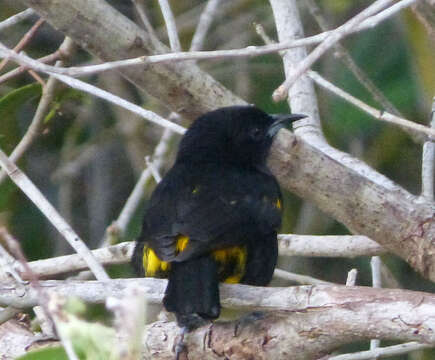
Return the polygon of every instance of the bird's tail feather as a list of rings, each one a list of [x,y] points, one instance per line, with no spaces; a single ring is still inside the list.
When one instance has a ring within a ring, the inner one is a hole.
[[[202,319],[216,319],[220,314],[219,285],[216,262],[210,257],[200,257],[181,262],[172,262],[170,271],[168,284],[163,302],[167,311],[175,313],[179,325],[191,329],[198,327],[203,321]]]

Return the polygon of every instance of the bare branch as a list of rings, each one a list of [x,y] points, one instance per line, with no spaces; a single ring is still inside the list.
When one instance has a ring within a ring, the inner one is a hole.
[[[435,144],[434,140],[425,142],[423,146],[422,165],[422,196],[428,201],[434,201],[434,196],[435,156]],[[435,96],[433,99],[431,117],[432,118],[430,123],[432,130],[435,130]]]
[[[370,261],[372,276],[372,287],[375,288],[381,288],[382,286],[381,269],[382,262],[380,257],[379,256],[375,256],[371,258],[371,263]],[[371,339],[370,342],[370,350],[374,350],[380,346],[380,340],[376,338],[377,339]],[[376,357],[375,357],[371,360],[375,360],[378,358]]]
[[[149,168],[152,175],[156,183],[159,183],[161,180],[162,179],[157,168],[154,165],[149,156],[148,155],[145,159],[147,167]]]
[[[351,232],[364,234],[407,261],[413,267],[429,278],[435,280],[435,253],[434,248],[435,228],[434,205],[418,199],[387,179],[378,176],[377,181],[369,180],[364,176],[372,171],[369,167],[343,153],[339,154],[329,150],[325,151],[327,145],[318,144],[313,141],[309,142],[283,130],[275,137],[268,163],[282,185],[300,196],[315,203],[319,208],[347,226]]]
[[[322,284],[326,285],[327,284],[333,284],[333,283],[315,278],[310,276],[298,274],[290,272],[276,268],[273,274],[274,278],[281,279],[298,283],[299,284],[321,285]]]
[[[376,358],[380,358],[389,357],[397,355],[401,355],[409,353],[417,350],[421,350],[426,349],[431,347],[428,345],[414,342],[407,343],[385,347],[375,349],[367,351],[363,351],[355,353],[344,354],[335,356],[328,357],[324,360],[364,360]]]
[[[34,10],[32,9],[27,9],[15,15],[10,17],[4,21],[0,22],[0,31],[2,31],[8,27],[10,27],[26,19],[35,14],[36,14]]]
[[[416,123],[410,121],[389,113],[375,109],[337,87],[325,79],[317,73],[313,71],[308,71],[307,73],[309,77],[315,81],[318,85],[327,90],[344,99],[370,115],[375,119],[395,124],[414,137],[420,140],[429,139],[435,139],[435,129]]]
[[[385,249],[377,243],[363,235],[347,236],[324,235],[320,236],[290,234],[278,234],[279,244],[279,254],[282,256],[297,256],[320,257],[347,257],[351,258],[359,256],[363,256],[378,255],[386,253]]]
[[[170,43],[170,47],[173,52],[177,52],[181,51],[181,46],[176,26],[175,19],[169,4],[168,0],[159,0],[159,4],[164,18]]]
[[[435,336],[432,330],[435,325],[435,294],[393,289],[375,289],[367,287],[336,286],[324,285],[281,288],[254,287],[243,285],[222,284],[220,288],[222,306],[230,308],[271,312],[260,317],[251,317],[232,322],[214,323],[210,341],[203,342],[209,327],[203,327],[189,334],[186,344],[190,351],[189,358],[209,359],[212,348],[221,354],[231,348],[235,351],[248,349],[242,343],[249,338],[252,345],[249,349],[268,358],[282,358],[273,355],[278,351],[286,351],[293,348],[301,349],[291,359],[306,359],[315,358],[342,344],[374,337],[403,341],[417,341],[435,345]],[[166,284],[165,280],[149,278],[139,279],[118,279],[107,282],[89,281],[41,281],[41,287],[50,289],[60,295],[77,296],[85,301],[102,303],[108,296],[119,297],[125,289],[133,284],[144,291],[149,303],[161,303]],[[179,331],[175,323],[164,322],[150,324],[146,329],[145,348],[146,353],[162,356],[170,356],[172,349],[172,343]],[[0,305],[14,305],[19,308],[33,306],[37,300],[37,295],[32,288],[26,287],[25,293],[20,296],[8,285],[0,286]],[[367,327],[367,317],[377,326]],[[270,340],[265,346],[264,341],[266,334]]]
[[[430,36],[433,42],[435,42],[435,16],[434,12],[435,6],[435,2],[432,0],[422,0],[417,2],[412,8],[421,22],[422,22]]]
[[[0,84],[5,82],[27,71],[28,67],[24,66],[20,66],[20,67],[14,69],[0,76]],[[45,64],[47,63],[51,63],[63,57],[68,57],[68,54],[62,54],[58,49],[57,51],[53,53],[38,59],[36,60],[38,61]]]
[[[90,93],[142,116],[152,122],[171,129],[176,132],[183,134],[186,130],[177,124],[171,122],[150,111],[144,109],[121,98],[115,95],[79,80],[63,75],[47,71],[47,69],[56,69],[56,67],[52,67],[41,63],[26,56],[21,54],[17,54],[13,51],[8,49],[2,44],[0,44],[0,53],[2,52],[8,54],[7,56],[17,62],[22,63],[39,71],[42,71],[74,88]]]
[[[292,112],[306,114],[307,118],[300,120],[294,124],[294,130],[298,135],[303,136],[308,133],[318,141],[323,143],[325,142],[321,127],[317,99],[312,81],[308,77],[304,75],[297,80],[294,86],[290,89],[288,103]],[[301,19],[300,18],[296,1],[290,1],[270,0],[276,25],[278,36],[280,42],[286,42],[304,36],[304,32]],[[296,49],[289,49],[281,54],[283,57],[284,71],[287,78],[290,74],[292,68],[293,70],[307,56],[307,52],[306,48],[301,47]]]
[[[115,232],[122,237],[124,235],[130,220],[142,199],[145,187],[145,185],[151,176],[151,168],[147,167],[142,173],[133,190],[127,200],[118,217],[111,226],[111,230],[115,227]],[[169,142],[173,135],[172,131],[165,129],[157,146],[155,147],[153,157],[153,166],[158,170],[162,167],[164,156],[168,149]],[[100,246],[107,246],[109,243],[109,236],[106,234]]]
[[[23,172],[11,161],[8,158],[4,152],[0,150],[0,164],[6,171],[9,176],[14,182],[29,198],[56,228],[81,257],[85,260],[91,270],[98,280],[108,280],[109,278],[100,264],[95,259],[90,251],[85,244],[69,225],[65,221],[43,195],[39,190]]]
[[[158,38],[150,22],[146,13],[144,3],[140,0],[132,0],[133,3],[144,25],[146,30],[150,36],[151,40],[153,41],[158,40]]]
[[[402,116],[395,106],[391,103],[374,83],[358,65],[344,46],[337,42],[334,47],[335,49],[334,56],[344,63],[353,74],[358,81],[370,92],[372,96],[384,109],[397,116]],[[328,31],[330,27],[326,19],[322,14],[320,8],[314,0],[306,0],[303,5],[307,6],[311,14],[314,18],[322,31]]]
[[[379,256],[375,256],[371,258],[371,262],[372,280],[372,286],[375,288],[381,288],[382,286],[381,273],[381,260]]]
[[[213,21],[216,12],[222,0],[208,0],[205,8],[201,14],[200,18],[191,42],[190,51],[198,51],[202,49],[204,43],[205,37]]]
[[[281,234],[279,237],[279,252],[280,256],[306,256],[329,257],[351,257],[369,255],[376,253],[385,253],[384,249],[374,242],[362,236],[315,236],[303,235]],[[56,257],[29,262],[30,267],[34,273],[41,277],[50,277],[61,274],[84,270],[88,268],[87,263],[77,254]],[[100,264],[105,265],[125,264],[129,262],[133,253],[135,242],[123,242],[116,245],[109,246],[107,241],[101,246],[107,246],[92,251],[93,255]],[[123,210],[114,225],[121,227],[124,222],[122,215],[127,211]],[[5,270],[0,273],[0,281],[6,281],[8,278],[8,274]],[[140,182],[137,183],[136,189]],[[125,208],[128,208],[127,203]]]
[[[297,79],[305,72],[329,49],[337,42],[344,37],[350,34],[353,28],[369,17],[375,14],[391,4],[393,0],[378,0],[348,21],[336,29],[317,47],[295,68],[291,70],[290,74],[286,78],[285,82],[278,87],[274,92],[272,96],[275,101],[283,100],[287,97],[288,91]],[[416,1],[417,0],[403,0],[399,2],[402,6],[402,9]]]
[[[14,48],[13,50],[18,53],[25,47],[34,36],[39,28],[43,24],[45,20],[41,19],[39,19],[31,28],[21,39],[18,43]],[[8,61],[9,60],[5,59],[0,63],[0,72],[4,67]]]
[[[358,273],[357,269],[352,269],[348,272],[346,282],[346,286],[355,286]]]
[[[9,58],[24,64],[37,70],[42,71],[76,89],[87,92],[113,103],[137,114],[161,126],[169,128],[174,131],[181,134],[185,133],[185,129],[179,125],[167,120],[152,112],[144,109],[115,95],[79,80],[63,75],[48,71],[47,70],[48,66],[21,54],[17,54],[11,50],[7,49],[4,45],[0,44],[0,52],[7,53]],[[55,67],[48,67],[51,69],[58,69]]]

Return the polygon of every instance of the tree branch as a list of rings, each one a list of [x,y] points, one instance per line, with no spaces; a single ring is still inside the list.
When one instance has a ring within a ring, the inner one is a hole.
[[[266,311],[264,315],[250,315],[237,321],[227,322],[220,322],[198,329],[185,338],[190,359],[215,359],[215,354],[235,356],[247,351],[255,358],[271,358],[276,359],[289,358],[288,349],[299,349],[292,352],[292,359],[313,359],[322,355],[342,344],[364,339],[377,338],[405,341],[417,341],[435,345],[435,295],[413,291],[324,285],[281,288],[254,287],[242,285],[232,285],[222,284],[221,289],[221,301],[224,307],[247,310]],[[66,296],[77,296],[88,302],[101,303],[109,296],[119,297],[125,288],[134,284],[145,292],[148,303],[160,303],[166,284],[166,280],[143,278],[141,279],[119,279],[108,282],[88,281],[42,281],[40,286]],[[145,357],[166,358],[173,355],[172,351],[173,343],[179,333],[178,327],[173,322],[158,322],[147,326],[145,330]],[[0,288],[0,304],[24,308],[35,305],[37,301],[37,293],[27,285],[24,294],[16,293],[11,285],[2,284]],[[368,319],[377,326],[367,326]]]
[[[34,9],[53,26],[69,36],[79,45],[104,61],[119,60],[120,53],[125,58],[134,58],[142,56],[169,52],[167,47],[160,43],[153,42],[145,31],[104,1],[100,0],[89,1],[85,0],[77,0],[73,1],[63,0],[58,1],[42,0],[37,2],[30,0],[20,0],[23,4]],[[169,63],[120,69],[120,73],[139,87],[158,99],[177,113],[188,118],[193,119],[205,112],[215,108],[231,104],[242,104],[246,102],[237,97],[206,73],[202,71],[193,63],[187,63],[182,65]]]
[[[0,31],[2,31],[8,27],[12,26],[16,24],[21,21],[26,19],[33,15],[35,15],[35,11],[32,9],[27,9],[15,15],[8,18],[0,23]]]
[[[355,27],[363,21],[379,12],[392,3],[392,0],[377,0],[372,4],[358,14],[336,29],[319,45],[301,62],[293,69],[286,78],[285,82],[278,87],[274,92],[272,96],[275,101],[279,101],[283,100],[287,97],[289,89],[302,74],[306,71],[328,50],[341,39],[350,34]],[[409,6],[417,0],[403,0],[399,2],[402,8]]]
[[[278,234],[279,242],[279,252],[280,256],[299,256],[322,257],[349,257],[377,255],[384,254],[386,250],[373,241],[363,236],[318,236],[287,234]],[[62,256],[39,260],[29,262],[29,266],[33,273],[43,278],[47,278],[66,273],[88,269],[87,263],[77,254],[71,254]],[[123,242],[116,245],[109,246],[98,249],[92,250],[92,254],[99,263],[103,265],[108,265],[125,264],[129,262],[133,253],[135,242]],[[0,272],[0,281],[7,281],[9,272],[5,267]],[[0,264],[4,257],[0,254]],[[14,265],[20,271],[20,266],[16,264]],[[11,264],[11,259],[3,259],[6,260]]]

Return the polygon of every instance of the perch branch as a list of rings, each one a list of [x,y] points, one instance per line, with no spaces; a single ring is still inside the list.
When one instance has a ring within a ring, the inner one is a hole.
[[[192,332],[186,340],[192,359],[200,358],[204,359],[213,358],[213,350],[219,354],[240,351],[252,351],[255,356],[262,354],[266,358],[288,358],[288,349],[297,348],[301,350],[295,353],[292,359],[305,359],[318,357],[342,344],[374,337],[402,341],[417,341],[435,346],[435,334],[432,330],[435,326],[435,298],[433,294],[393,289],[375,289],[367,287],[337,286],[323,285],[280,288],[256,287],[224,284],[221,287],[221,302],[224,307],[267,312],[263,315],[252,315],[238,321],[218,323],[212,325],[211,339],[205,336],[210,327],[206,326]],[[158,279],[143,278],[141,279],[120,279],[107,282],[91,281],[41,281],[41,286],[64,296],[77,296],[88,302],[101,303],[109,296],[119,297],[125,288],[133,284],[144,291],[149,303],[161,303],[167,281]],[[145,330],[145,356],[155,356],[166,357],[171,355],[173,342],[180,331],[174,322],[158,322],[147,326]],[[13,305],[22,308],[33,306],[37,301],[37,294],[27,285],[24,294],[17,294],[10,285],[2,284],[0,288],[0,305]],[[377,326],[367,327],[367,317]],[[250,347],[243,346],[249,338]]]

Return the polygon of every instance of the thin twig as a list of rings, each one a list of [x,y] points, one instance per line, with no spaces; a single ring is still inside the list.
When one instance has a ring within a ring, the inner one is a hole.
[[[133,190],[127,200],[118,217],[110,227],[113,231],[114,226],[117,234],[121,237],[124,235],[128,225],[142,199],[146,184],[151,176],[151,170],[148,166],[142,173]],[[157,146],[155,147],[153,155],[153,163],[156,168],[160,169],[163,163],[163,159],[168,149],[170,140],[172,139],[173,133],[169,129],[165,129]],[[107,233],[99,247],[109,245]]]
[[[352,269],[348,272],[346,282],[346,286],[355,286],[358,272],[357,269]]]
[[[299,284],[319,285],[326,284],[333,284],[333,283],[318,279],[310,276],[297,274],[276,268],[274,271],[273,277],[278,279],[282,279],[298,283]]]
[[[79,80],[63,75],[56,73],[57,68],[43,64],[22,54],[17,54],[13,51],[7,48],[2,44],[0,44],[0,57],[2,52],[15,61],[22,63],[39,71],[45,72],[59,80],[65,83],[69,86],[89,93],[111,102],[143,117],[152,122],[164,127],[169,128],[175,132],[182,134],[187,130],[179,125],[167,120],[152,112],[144,109],[115,95]],[[47,72],[47,67],[50,69]]]
[[[113,127],[109,127],[99,132],[93,141],[89,141],[81,145],[74,144],[72,143],[68,144],[68,152],[65,152],[60,165],[58,169],[55,170],[51,176],[52,180],[58,183],[60,183],[66,179],[69,179],[78,175],[80,171],[80,169],[89,164],[91,160],[95,158],[98,153],[98,149],[102,147],[112,140],[118,134],[116,129]]]
[[[285,256],[290,253],[293,256],[311,256],[334,257],[352,257],[366,255],[370,255],[370,247],[368,247],[368,254],[364,254],[361,248],[356,248],[357,253],[352,253],[350,249],[341,250],[354,237],[356,244],[360,237],[356,236],[342,236],[342,240],[337,239],[341,237],[336,235],[337,241],[332,241],[333,245],[329,244],[331,236],[322,236],[294,235],[299,237],[294,247],[290,245],[291,251],[288,251],[288,242],[284,239],[293,236],[293,235],[283,234],[279,236],[279,252],[280,256]],[[89,267],[80,255],[74,254],[56,257],[30,262],[29,265],[33,272],[37,274],[41,277],[50,277],[61,274],[85,270]],[[129,262],[131,258],[135,244],[134,242],[123,242],[116,245],[109,245],[108,240],[101,245],[102,247],[91,251],[98,262],[104,266],[109,265],[124,264]],[[130,206],[130,197],[123,210],[113,226],[119,227],[119,231],[123,231],[131,217]],[[5,281],[8,277],[9,272],[2,268],[0,272],[0,282]],[[132,194],[139,188],[139,181]],[[316,249],[318,243],[321,249]],[[134,197],[137,202],[139,197]]]
[[[9,157],[11,161],[16,163],[28,149],[35,139],[39,136],[43,123],[44,118],[53,100],[57,81],[52,77],[50,77],[46,85],[43,89],[41,98],[34,116],[29,127],[21,140],[11,153]],[[70,38],[66,38],[60,47],[61,51],[69,54],[73,47],[73,42]],[[5,171],[1,168],[0,173],[0,185],[5,178],[6,176]],[[63,62],[62,61],[58,61],[55,66],[62,66]]]
[[[326,358],[329,360],[365,360],[375,358],[382,358],[405,354],[409,353],[413,351],[425,349],[431,347],[430,345],[413,342],[408,343],[373,349],[375,350],[363,351],[355,353],[344,354],[330,357]]]
[[[24,283],[19,273],[19,269],[15,267],[17,266],[16,261],[14,257],[7,252],[4,248],[0,242],[0,263],[3,274],[6,278],[12,278],[15,282],[20,283]],[[0,230],[0,236],[4,237],[7,233],[6,229],[2,227]]]
[[[372,279],[372,287],[376,288],[380,288],[382,287],[381,266],[382,262],[380,257],[378,256],[373,256],[370,263],[371,267]],[[380,346],[380,340],[378,339],[373,339],[371,340],[370,341],[370,350],[374,350]],[[371,359],[375,360],[379,358],[378,357],[376,356]]]
[[[43,88],[44,88],[46,84],[44,80],[34,71],[30,69],[27,70],[30,75],[39,83],[40,83]]]
[[[32,272],[39,277],[50,278],[62,274],[85,270],[89,267],[86,262],[79,254],[75,253],[75,254],[66,255],[28,262],[28,265]],[[124,242],[119,244],[99,249],[91,250],[92,254],[99,263],[105,266],[110,265],[124,264],[129,262],[134,250],[134,242]],[[0,276],[0,281],[4,282],[9,278],[7,273],[3,273],[3,267]],[[20,278],[28,281],[28,276],[21,269]]]
[[[170,47],[173,52],[177,52],[181,51],[181,47],[174,16],[170,7],[168,0],[159,0],[159,4],[164,18],[170,43]]]
[[[368,91],[372,96],[384,109],[393,114],[402,117],[401,113],[397,109],[385,96],[382,92],[352,58],[352,57],[345,47],[338,42],[334,45],[335,51],[334,55],[345,64],[355,77]],[[308,9],[316,21],[322,31],[328,31],[331,26],[330,26],[320,10],[320,8],[314,0],[305,0],[303,3]]]
[[[17,53],[21,52],[24,48],[34,36],[39,28],[45,21],[44,19],[39,19],[31,28],[21,39],[18,43],[13,49]],[[0,72],[8,62],[8,60],[6,57],[0,64]]]
[[[19,67],[12,70],[0,76],[0,84],[5,82],[25,72],[30,68],[26,66],[19,66]],[[67,57],[67,54],[62,54],[58,49],[56,52],[40,58],[36,60],[38,61],[45,64],[47,64],[52,63],[64,57]]]
[[[2,31],[8,27],[10,27],[26,19],[35,14],[35,11],[32,9],[27,9],[17,14],[12,16],[5,20],[1,22],[0,23],[0,31]]]
[[[201,14],[200,18],[191,42],[190,51],[198,51],[202,49],[205,41],[205,37],[214,19],[215,14],[221,1],[222,0],[208,0],[207,4],[205,8]]]
[[[148,168],[150,168],[151,173],[156,183],[159,183],[161,180],[161,176],[148,155],[147,157],[146,155],[145,160],[146,164]]]
[[[434,187],[435,165],[435,141],[428,141],[423,144],[422,165],[422,197],[429,201],[434,201]],[[435,96],[433,99],[430,125],[433,130],[435,130]]]
[[[352,104],[356,106],[376,119],[382,121],[394,124],[400,127],[412,136],[420,140],[431,139],[435,140],[435,129],[404,119],[389,113],[378,110],[368,105],[334,85],[325,79],[316,72],[312,71],[308,71],[307,73],[309,77],[315,81],[318,85],[340,97]]]
[[[2,150],[0,150],[0,165],[5,169],[7,173],[14,182],[29,198],[56,228],[65,238],[74,249],[86,262],[96,278],[105,281],[110,279],[101,265],[97,262],[92,254],[85,244],[69,225],[65,221],[43,195],[39,190],[23,172],[12,162]]]
[[[89,93],[106,100],[114,104],[122,107],[132,112],[141,116],[149,121],[183,135],[186,130],[185,128],[179,125],[161,117],[154,112],[144,109],[113,94],[81,81],[70,77],[58,74],[52,74],[52,76],[65,83],[69,86]]]
[[[371,267],[372,277],[372,287],[377,288],[381,288],[382,286],[381,271],[381,258],[378,256],[373,256],[370,263]]]
[[[279,101],[284,100],[287,96],[289,89],[299,77],[304,73],[328,50],[338,41],[351,33],[354,28],[363,21],[372,16],[391,4],[394,0],[377,0],[371,5],[336,29],[319,45],[294,69],[291,70],[291,72],[286,79],[274,92],[272,96],[274,101]],[[409,6],[417,0],[403,0],[399,2],[402,6],[402,8]]]
[[[143,23],[148,34],[153,41],[155,41],[155,39],[158,39],[157,35],[149,20],[147,15],[145,9],[143,2],[140,0],[132,0],[133,3],[141,19],[142,23]]]

